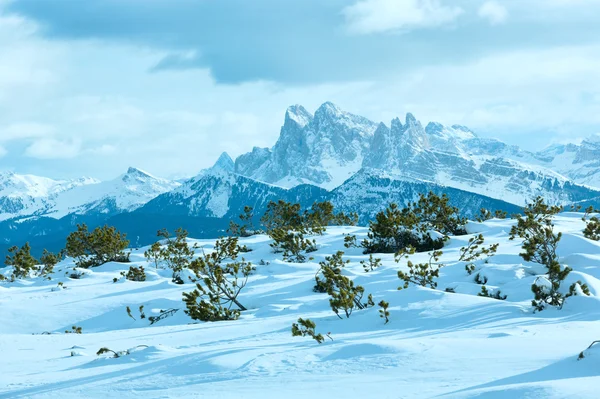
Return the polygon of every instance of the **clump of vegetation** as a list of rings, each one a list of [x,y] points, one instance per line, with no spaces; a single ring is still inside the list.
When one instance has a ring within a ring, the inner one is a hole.
[[[172,316],[180,309],[174,308],[169,308],[171,309],[164,310],[160,310],[160,312],[158,316],[152,316],[148,317],[149,322],[150,320],[150,325],[152,325],[162,320]]]
[[[141,282],[146,281],[146,274],[143,266],[136,267],[131,265],[129,269],[126,274],[125,272],[121,272],[121,273],[127,280],[132,281]]]
[[[241,311],[248,310],[237,300],[240,293],[246,285],[249,277],[254,268],[242,258],[238,260],[239,252],[238,239],[234,237],[218,239],[213,251],[196,259],[191,263],[190,268],[195,274],[198,280],[194,291],[182,294],[187,308],[185,312],[194,320],[207,321],[234,320],[238,318]]]
[[[367,302],[363,302],[365,291],[363,287],[359,285],[355,285],[351,279],[341,274],[341,269],[349,262],[342,259],[343,252],[339,251],[330,257],[326,257],[324,262],[320,262],[320,268],[315,278],[316,282],[314,290],[318,292],[326,292],[330,297],[330,305],[335,314],[340,318],[342,312],[348,319],[356,308],[361,310],[374,305],[372,295],[368,294]]]
[[[367,261],[360,261],[361,264],[366,272],[372,271],[376,269],[381,266],[381,258],[374,258],[372,253],[369,256],[369,260]]]
[[[600,241],[600,217],[596,216],[589,217],[590,214],[595,213],[600,213],[600,210],[596,210],[591,206],[587,208],[582,219],[586,223],[586,227],[583,231],[584,236],[589,239],[596,241]]]
[[[445,265],[438,263],[440,257],[444,252],[436,250],[431,252],[429,260],[427,263],[413,264],[412,260],[407,262],[408,269],[409,269],[407,273],[398,270],[398,277],[404,281],[404,285],[398,288],[399,290],[408,288],[410,284],[412,284],[424,287],[436,288],[438,283],[434,280],[439,277],[439,269]]]
[[[64,257],[65,251],[63,250],[55,254],[44,249],[44,250],[40,259],[42,266],[39,271],[39,275],[45,277],[49,276],[54,271],[54,267],[61,261],[62,261]]]
[[[480,284],[478,285],[483,285],[487,284],[488,280],[489,279],[485,276],[483,276],[479,273],[477,273],[474,278],[475,283]]]
[[[228,230],[231,235],[238,237],[249,237],[259,232],[254,228],[253,221],[254,216],[253,212],[253,208],[249,206],[245,206],[243,213],[239,215],[239,218],[241,223],[237,223],[232,220],[229,224],[229,228]]]
[[[119,232],[113,227],[105,226],[95,228],[91,233],[85,224],[77,225],[77,231],[73,232],[67,237],[66,248],[66,254],[71,257],[75,258],[75,262],[79,267],[86,268],[99,266],[108,262],[129,262],[129,253],[124,252],[130,241],[126,239],[126,235]]]
[[[475,260],[485,256],[489,257],[494,256],[499,246],[498,242],[487,247],[482,247],[485,240],[482,234],[480,234],[469,239],[467,246],[461,248],[460,251],[459,261],[471,262]]]
[[[302,232],[288,231],[279,229],[272,232],[273,241],[270,245],[273,249],[275,253],[283,252],[283,260],[286,261],[300,263],[304,263],[307,259],[306,253],[316,252],[317,248],[315,240],[306,239]]]
[[[11,277],[11,281],[28,277],[33,271],[37,271],[37,260],[30,254],[31,248],[29,243],[25,243],[21,248],[14,246],[8,249],[9,254],[6,256],[5,265],[14,267]]]
[[[122,351],[114,351],[106,347],[104,347],[100,348],[97,352],[97,356],[100,356],[107,353],[111,353],[112,354],[111,358],[119,358],[123,356],[130,355],[133,351],[134,349],[143,348],[148,348],[148,346],[146,345],[139,345],[134,348],[132,348]]]
[[[175,232],[175,237],[172,237],[168,230],[162,229],[157,232],[157,237],[161,237],[164,244],[159,241],[155,242],[144,254],[148,261],[154,263],[156,268],[164,264],[173,271],[172,281],[178,284],[184,283],[181,277],[181,273],[184,269],[189,268],[192,261],[195,255],[195,251],[198,247],[197,244],[189,245],[187,241],[188,232],[182,228],[178,228]]]
[[[292,323],[292,336],[301,336],[303,337],[308,336],[312,338],[320,344],[324,342],[324,336],[321,334],[316,334],[316,324],[312,320],[299,318],[297,323]],[[327,337],[333,340],[328,332]]]
[[[427,195],[421,194],[418,202],[409,202],[407,207],[400,209],[397,204],[392,203],[383,211],[377,214],[375,220],[369,222],[369,229],[368,238],[363,241],[362,245],[365,249],[365,253],[374,253],[379,252],[392,253],[410,246],[414,247],[418,251],[437,250],[443,247],[443,243],[448,235],[457,235],[466,234],[464,227],[466,219],[460,216],[458,208],[450,206],[448,197],[444,194],[440,197],[431,192]],[[431,230],[441,233],[445,237],[433,239],[430,234]]]
[[[502,294],[500,290],[494,291],[493,293],[489,291],[485,285],[482,285],[481,290],[482,291],[476,295],[483,297],[487,297],[499,300],[506,300],[507,296]]]
[[[538,312],[550,305],[561,309],[567,297],[560,292],[561,284],[572,270],[570,267],[561,267],[556,250],[562,234],[554,232],[553,216],[562,211],[561,206],[551,206],[545,203],[542,197],[537,197],[534,202],[527,205],[524,209],[524,216],[518,215],[517,224],[511,228],[510,239],[512,240],[518,237],[523,239],[522,249],[525,251],[519,254],[524,260],[542,264],[547,268],[547,275],[537,278],[531,288],[534,295],[532,305]],[[572,286],[568,293],[575,293],[577,285],[587,290],[587,286],[579,281]]]
[[[332,273],[337,275],[341,274],[342,270],[350,261],[343,259],[344,252],[339,251],[334,254],[330,256],[326,256],[324,261],[319,262],[320,267],[315,275],[315,285],[313,288],[314,292],[322,293],[326,293],[331,289],[330,284],[333,284],[333,280],[329,279],[328,281],[324,276],[324,269],[328,269]]]
[[[389,303],[383,300],[381,300],[378,304],[379,308],[380,306],[379,313],[381,318],[385,319],[385,323],[383,324],[387,324],[389,321],[390,312],[388,311]]]
[[[74,326],[72,326],[71,330],[66,330],[65,333],[68,334],[82,334],[82,327]]]
[[[498,210],[496,210],[493,212],[487,209],[481,207],[479,215],[476,217],[476,221],[481,222],[495,218],[498,219],[505,219],[508,215],[506,211]]]

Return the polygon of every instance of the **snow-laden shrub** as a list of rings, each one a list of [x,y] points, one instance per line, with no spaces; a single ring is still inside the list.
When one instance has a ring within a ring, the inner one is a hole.
[[[505,219],[508,215],[506,211],[498,210],[496,210],[493,212],[485,208],[481,208],[480,211],[479,215],[476,217],[476,221],[481,222],[483,222],[494,218],[499,219]]]
[[[400,209],[397,204],[392,203],[384,210],[376,215],[375,220],[369,222],[368,238],[363,241],[362,245],[365,249],[365,253],[373,253],[377,252],[390,253],[396,252],[409,246],[415,247],[418,252],[441,249],[445,240],[450,235],[459,235],[467,233],[465,229],[466,219],[459,215],[458,208],[450,206],[448,197],[444,194],[440,197],[431,192],[427,195],[421,194],[419,200],[415,202],[409,202],[407,207]],[[432,238],[432,230],[441,233],[442,237]]]
[[[299,318],[297,322],[292,324],[292,336],[308,336],[312,338],[320,344],[324,342],[324,335],[316,333],[316,324],[312,320]],[[328,332],[327,337],[333,340]]]
[[[154,264],[157,269],[160,266],[164,265],[173,271],[172,281],[179,284],[184,284],[180,273],[185,269],[189,267],[195,255],[195,250],[199,247],[195,243],[191,246],[187,243],[188,232],[182,228],[178,228],[175,232],[174,238],[166,229],[162,229],[157,232],[157,236],[163,239],[154,243],[144,254],[148,261]]]
[[[6,256],[5,265],[13,267],[11,278],[12,281],[28,277],[33,271],[37,271],[37,260],[30,254],[31,248],[29,243],[25,243],[21,248],[14,246],[8,249],[9,254]]]
[[[517,224],[512,227],[510,233],[510,239],[513,240],[518,237],[523,239],[522,249],[525,251],[519,254],[524,260],[541,264],[547,267],[547,274],[537,278],[531,288],[534,295],[532,305],[538,312],[550,305],[561,309],[566,298],[576,293],[575,284],[588,289],[586,285],[580,282],[575,283],[565,296],[560,290],[561,284],[573,269],[561,266],[556,250],[562,234],[554,232],[553,217],[564,209],[559,206],[547,205],[542,197],[537,197],[534,202],[527,205],[524,209],[524,215],[517,216]]]
[[[99,266],[108,262],[129,262],[129,253],[124,252],[129,244],[125,234],[118,232],[115,227],[104,226],[96,228],[90,233],[86,224],[77,225],[77,231],[73,232],[67,237],[66,248],[66,254],[71,257],[75,258],[75,262],[79,267],[86,268]]]
[[[130,266],[129,271],[128,269],[127,273],[123,272],[121,273],[127,280],[139,282],[146,281],[146,274],[143,266],[136,267],[134,266]]]
[[[356,308],[361,310],[374,305],[372,295],[368,294],[367,302],[363,302],[365,291],[363,287],[359,285],[355,285],[351,279],[342,275],[341,270],[348,261],[342,260],[343,252],[339,251],[335,254],[324,259],[326,260],[320,263],[320,268],[315,277],[316,283],[314,290],[317,292],[326,292],[330,297],[330,305],[335,314],[340,318],[342,312],[348,319]]]
[[[251,264],[242,258],[238,260],[239,252],[238,239],[230,237],[217,240],[213,252],[204,255],[196,259],[190,264],[190,268],[196,276],[197,280],[196,288],[191,292],[182,294],[187,308],[185,311],[192,319],[204,321],[235,320],[239,317],[241,311],[248,310],[238,301],[238,296],[245,286],[251,273],[254,269]]]
[[[281,229],[276,229],[271,234],[273,241],[270,245],[275,253],[283,253],[283,260],[291,262],[302,263],[307,260],[306,254],[317,251],[316,241],[305,238],[303,233],[292,231],[285,231]]]

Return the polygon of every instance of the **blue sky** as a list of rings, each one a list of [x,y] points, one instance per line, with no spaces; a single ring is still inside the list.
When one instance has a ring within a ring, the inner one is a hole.
[[[214,162],[222,150],[236,156],[256,146],[271,146],[277,138],[286,106],[300,102],[311,111],[327,100],[345,109],[384,123],[409,111],[424,123],[433,120],[449,124],[465,124],[480,134],[535,149],[552,141],[576,140],[600,131],[600,11],[599,0],[251,0],[0,0],[0,169],[59,177],[114,177],[132,165],[166,177],[191,175]]]

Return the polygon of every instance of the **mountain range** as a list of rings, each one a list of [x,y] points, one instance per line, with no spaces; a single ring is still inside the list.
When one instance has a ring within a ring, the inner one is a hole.
[[[254,206],[256,215],[261,215],[269,201],[280,199],[301,203],[305,208],[317,200],[331,200],[339,210],[358,212],[363,223],[392,201],[404,204],[415,199],[423,192],[446,193],[465,215],[473,215],[482,207],[516,212],[529,200],[540,194],[551,203],[568,205],[574,203],[597,204],[600,198],[600,136],[593,136],[577,144],[553,145],[539,152],[529,152],[494,139],[479,137],[467,127],[459,125],[446,126],[432,121],[424,127],[410,112],[403,121],[396,117],[386,125],[344,111],[327,101],[312,114],[299,104],[287,108],[278,141],[270,148],[255,148],[234,160],[225,152],[213,166],[187,181],[172,181],[156,177],[133,167],[110,182],[84,178],[73,180],[55,180],[43,177],[5,173],[0,175],[0,248],[31,241],[33,246],[57,247],[76,224],[84,222],[91,226],[105,223],[114,225],[129,234],[135,244],[144,245],[153,240],[155,231],[163,227],[174,229],[182,225],[198,238],[221,234],[231,219],[237,217],[245,205]]]

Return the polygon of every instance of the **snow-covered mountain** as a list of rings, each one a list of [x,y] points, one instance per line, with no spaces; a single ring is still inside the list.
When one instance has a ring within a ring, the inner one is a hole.
[[[129,168],[126,173],[113,180],[102,182],[94,179],[86,178],[74,180],[55,180],[29,175],[19,175],[12,173],[6,173],[0,174],[0,220],[36,216],[45,216],[59,219],[69,214],[85,214],[96,213],[109,215],[133,210],[143,205],[160,194],[178,187],[179,183],[155,177],[136,168]]]
[[[550,146],[544,150],[536,154],[536,158],[541,164],[558,172],[568,177],[576,182],[596,187],[600,187],[600,134],[596,134],[585,139],[579,144],[559,144]]]
[[[365,118],[344,112],[331,103],[325,103],[312,115],[299,105],[288,108],[279,139],[272,149],[258,148],[237,158],[235,164],[236,173],[280,186],[291,187],[303,183],[313,184],[329,189],[337,187],[362,169],[384,171],[389,178],[439,184],[521,205],[539,194],[551,202],[564,204],[597,196],[596,190],[580,185],[585,184],[600,186],[600,142],[589,140],[578,146],[554,147],[546,152],[534,154],[494,139],[481,138],[468,128],[460,125],[446,126],[432,121],[425,127],[410,113],[406,115],[404,123],[398,118],[393,119],[389,126],[383,123],[376,124]]]
[[[16,217],[20,217],[47,213],[55,204],[56,199],[61,195],[76,188],[99,183],[99,181],[91,178],[84,178],[73,180],[54,180],[49,178],[30,175],[22,175],[11,172],[0,172],[0,221]]]
[[[254,179],[285,187],[291,187],[304,183],[315,184],[327,189],[331,189],[338,186],[360,169],[364,157],[370,146],[377,124],[363,117],[346,112],[330,102],[326,102],[317,109],[314,116],[300,105],[291,106],[286,111],[284,124],[277,142],[271,149],[255,147],[252,151],[237,158],[235,164],[235,172]]]

